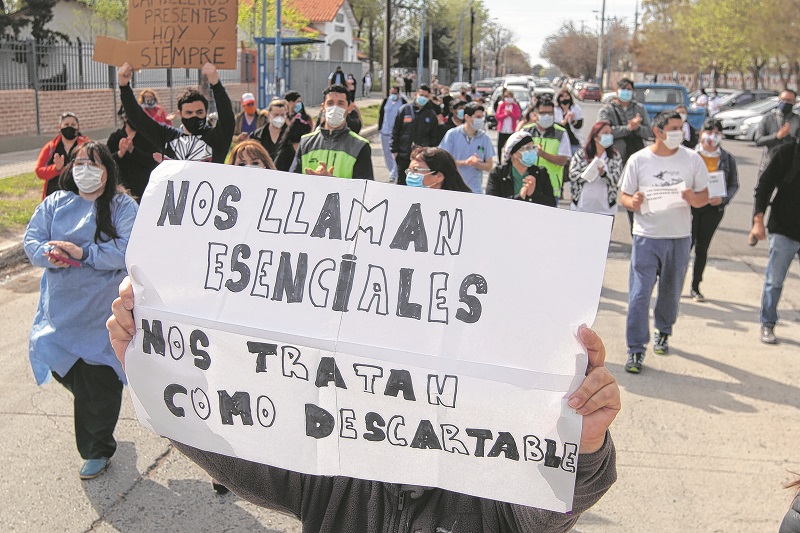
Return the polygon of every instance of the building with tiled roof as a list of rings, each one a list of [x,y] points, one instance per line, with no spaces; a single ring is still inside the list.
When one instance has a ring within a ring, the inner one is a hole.
[[[358,31],[358,23],[348,0],[287,0],[287,4],[298,11],[303,17],[309,21],[309,26],[318,33],[316,37],[326,42],[312,46],[307,54],[307,58],[329,61],[353,62],[358,61],[358,50],[354,33]]]

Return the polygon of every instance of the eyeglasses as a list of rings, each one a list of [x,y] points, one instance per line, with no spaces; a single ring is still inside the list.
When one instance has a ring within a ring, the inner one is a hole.
[[[411,169],[409,168],[405,170],[406,177],[407,176],[413,173],[417,173],[425,175],[426,174],[438,172],[430,169],[423,168]]]

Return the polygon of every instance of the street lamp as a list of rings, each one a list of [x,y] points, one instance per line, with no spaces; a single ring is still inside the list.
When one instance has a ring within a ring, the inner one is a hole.
[[[598,35],[598,46],[596,64],[596,71],[595,73],[596,81],[602,85],[603,67],[603,61],[602,50],[604,31],[605,12],[606,0],[603,0],[600,15],[600,32]],[[598,11],[592,11],[596,13]]]

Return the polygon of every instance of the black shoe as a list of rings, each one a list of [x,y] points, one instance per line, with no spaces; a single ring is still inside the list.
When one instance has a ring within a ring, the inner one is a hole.
[[[762,325],[760,330],[761,332],[761,342],[766,344],[770,344],[772,345],[777,344],[777,340],[774,334],[774,326]]]
[[[645,355],[643,352],[636,352],[628,355],[628,359],[625,365],[625,370],[630,373],[634,373],[637,374],[641,372],[643,360]]]
[[[669,350],[669,346],[668,342],[669,334],[664,334],[655,329],[654,336],[654,353],[660,355],[666,354]]]
[[[692,289],[691,292],[691,296],[694,301],[700,303],[705,302],[705,298],[703,294],[699,292],[699,290]]]
[[[220,483],[216,480],[212,478],[212,486],[215,492],[219,495],[224,495],[228,493],[229,489],[224,485]]]

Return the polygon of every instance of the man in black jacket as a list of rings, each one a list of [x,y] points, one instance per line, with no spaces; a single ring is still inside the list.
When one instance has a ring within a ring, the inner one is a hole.
[[[755,136],[756,145],[764,148],[762,160],[758,171],[763,172],[778,148],[793,141],[799,137],[800,129],[800,117],[792,111],[798,95],[791,89],[785,89],[780,94],[778,107],[772,112],[767,114],[760,123]]]
[[[401,107],[395,120],[392,137],[392,153],[397,164],[397,184],[405,185],[405,172],[410,163],[410,155],[413,148],[418,146],[427,147],[434,146],[438,124],[438,120],[436,112],[430,101],[430,88],[426,85],[421,85],[414,101]]]
[[[788,269],[794,257],[800,258],[800,141],[796,140],[778,148],[760,176],[755,191],[753,224],[750,236],[751,243],[768,238],[765,229],[769,230],[770,253],[766,271],[760,311],[760,331],[761,341],[766,344],[776,344],[777,340],[774,334],[774,327],[778,319],[777,308]],[[771,211],[767,228],[764,224],[764,213],[771,204]],[[777,188],[775,196],[770,205],[770,199]]]
[[[118,80],[122,105],[132,127],[160,150],[165,158],[173,159],[224,163],[229,150],[234,129],[235,119],[231,102],[220,80],[216,67],[207,62],[200,71],[208,80],[212,90],[217,107],[218,119],[214,127],[209,126],[206,120],[208,109],[208,100],[197,90],[187,89],[177,102],[182,125],[181,129],[158,123],[148,116],[137,101],[130,86],[133,68],[126,62],[118,71]]]

